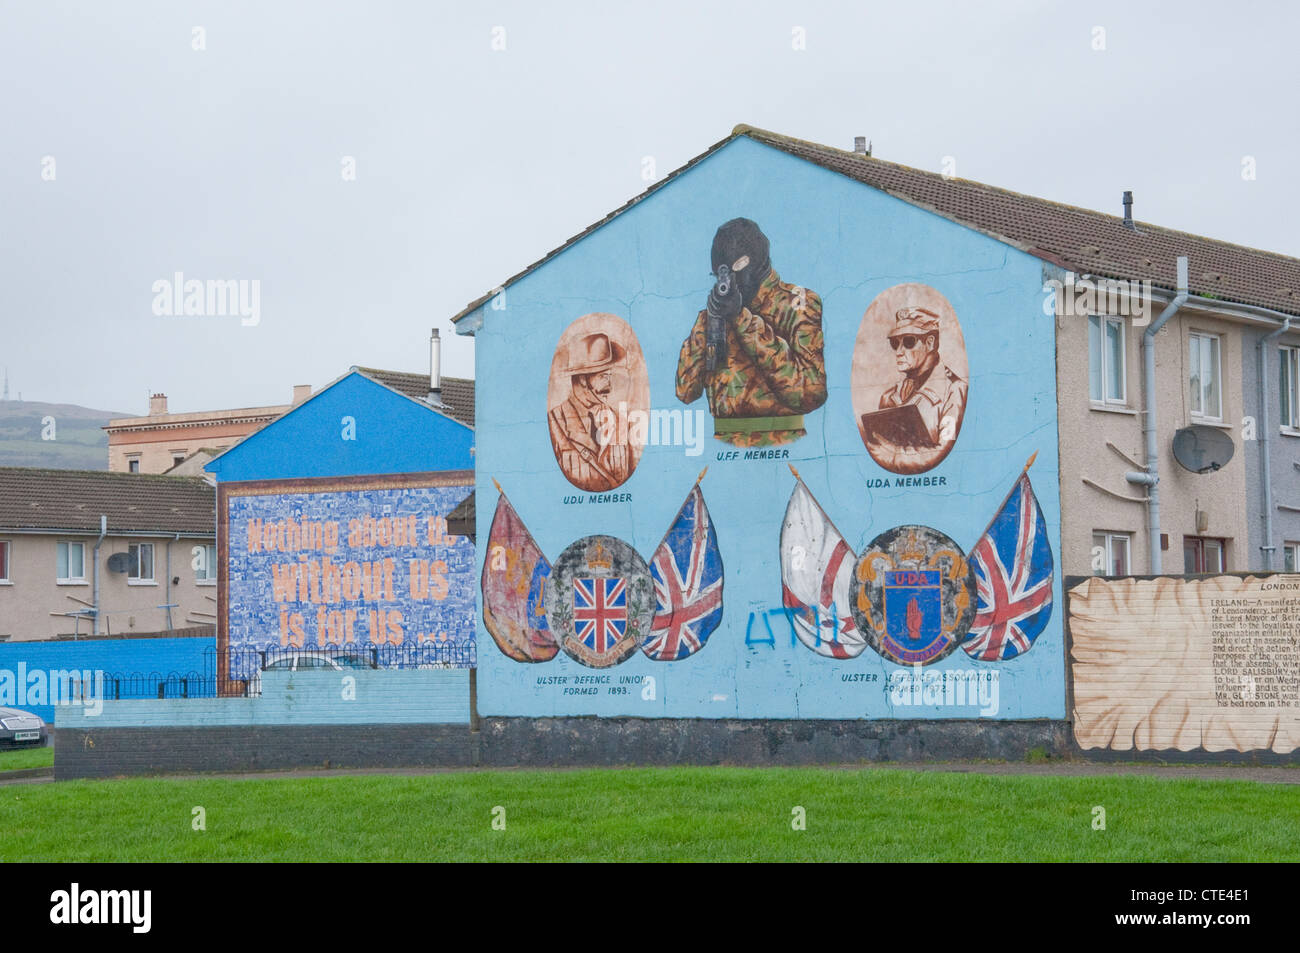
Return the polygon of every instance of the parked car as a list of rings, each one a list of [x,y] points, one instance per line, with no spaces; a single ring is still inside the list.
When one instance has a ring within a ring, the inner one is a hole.
[[[374,667],[365,659],[358,655],[344,654],[336,655],[329,653],[307,650],[279,654],[264,665],[261,671],[343,671],[359,669],[368,669]],[[259,672],[248,681],[248,696],[261,696],[261,678]]]
[[[7,707],[0,707],[0,748],[42,747],[48,742],[48,734],[47,727],[43,719],[29,712]]]

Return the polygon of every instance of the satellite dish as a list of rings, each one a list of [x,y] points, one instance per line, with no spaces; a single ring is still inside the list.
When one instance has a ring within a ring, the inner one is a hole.
[[[111,555],[107,561],[107,567],[110,572],[119,573],[125,573],[129,571],[131,562],[129,552],[119,552]]]
[[[1187,470],[1200,474],[1219,470],[1231,460],[1234,452],[1234,444],[1230,435],[1221,429],[1203,425],[1194,425],[1175,431],[1172,448],[1175,459]]]

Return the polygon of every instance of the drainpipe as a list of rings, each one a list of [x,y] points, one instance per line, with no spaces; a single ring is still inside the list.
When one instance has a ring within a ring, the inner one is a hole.
[[[1159,317],[1146,328],[1142,341],[1143,367],[1145,460],[1146,473],[1127,473],[1128,480],[1146,485],[1148,501],[1149,572],[1154,575],[1162,573],[1160,520],[1159,513],[1159,460],[1157,444],[1157,403],[1155,395],[1155,335],[1178,311],[1188,298],[1188,258],[1180,255],[1177,260],[1177,294],[1164,309]]]
[[[1269,417],[1269,403],[1266,382],[1266,355],[1270,344],[1290,329],[1292,318],[1286,315],[1280,327],[1266,335],[1258,343],[1259,430],[1257,435],[1260,442],[1261,477],[1264,513],[1263,542],[1261,546],[1263,561],[1262,569],[1268,572],[1272,567],[1272,558],[1276,548],[1273,542],[1273,497],[1270,464],[1271,427]]]
[[[165,547],[166,557],[166,581],[165,596],[167,627],[169,631],[173,628],[172,609],[170,592],[172,575],[171,572],[171,547],[173,543],[179,541],[181,533],[177,532],[173,540],[167,542]]]
[[[101,514],[100,533],[93,549],[92,559],[93,567],[93,605],[94,609],[93,630],[94,635],[101,634],[100,599],[100,567],[99,556],[100,548],[107,531],[107,520],[106,515]]]

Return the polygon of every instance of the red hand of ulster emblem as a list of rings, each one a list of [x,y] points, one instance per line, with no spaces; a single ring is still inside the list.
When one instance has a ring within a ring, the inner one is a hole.
[[[920,640],[920,631],[923,618],[917,601],[914,596],[909,602],[906,614],[906,622],[909,638],[914,641]]]

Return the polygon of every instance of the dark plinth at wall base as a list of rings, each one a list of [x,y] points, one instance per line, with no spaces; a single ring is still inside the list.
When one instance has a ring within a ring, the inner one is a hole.
[[[476,763],[477,737],[464,725],[302,725],[171,727],[113,727],[93,730],[55,728],[55,780],[183,773],[250,772],[311,768],[440,767],[470,767]]]
[[[1057,758],[1070,751],[1070,731],[1066,721],[880,720],[798,720],[549,718],[482,718],[480,754],[483,766],[500,767],[512,766],[713,765],[786,766],[885,761],[940,761],[970,759],[1024,760],[1032,751]]]
[[[1028,755],[1067,756],[1072,745],[1067,721],[830,721],[594,718],[491,718],[482,718],[479,732],[462,725],[315,725],[259,726],[56,728],[56,779],[215,772],[252,772],[308,768],[517,767],[649,765],[716,765],[785,766],[886,761],[938,761],[972,759],[1024,760]]]

